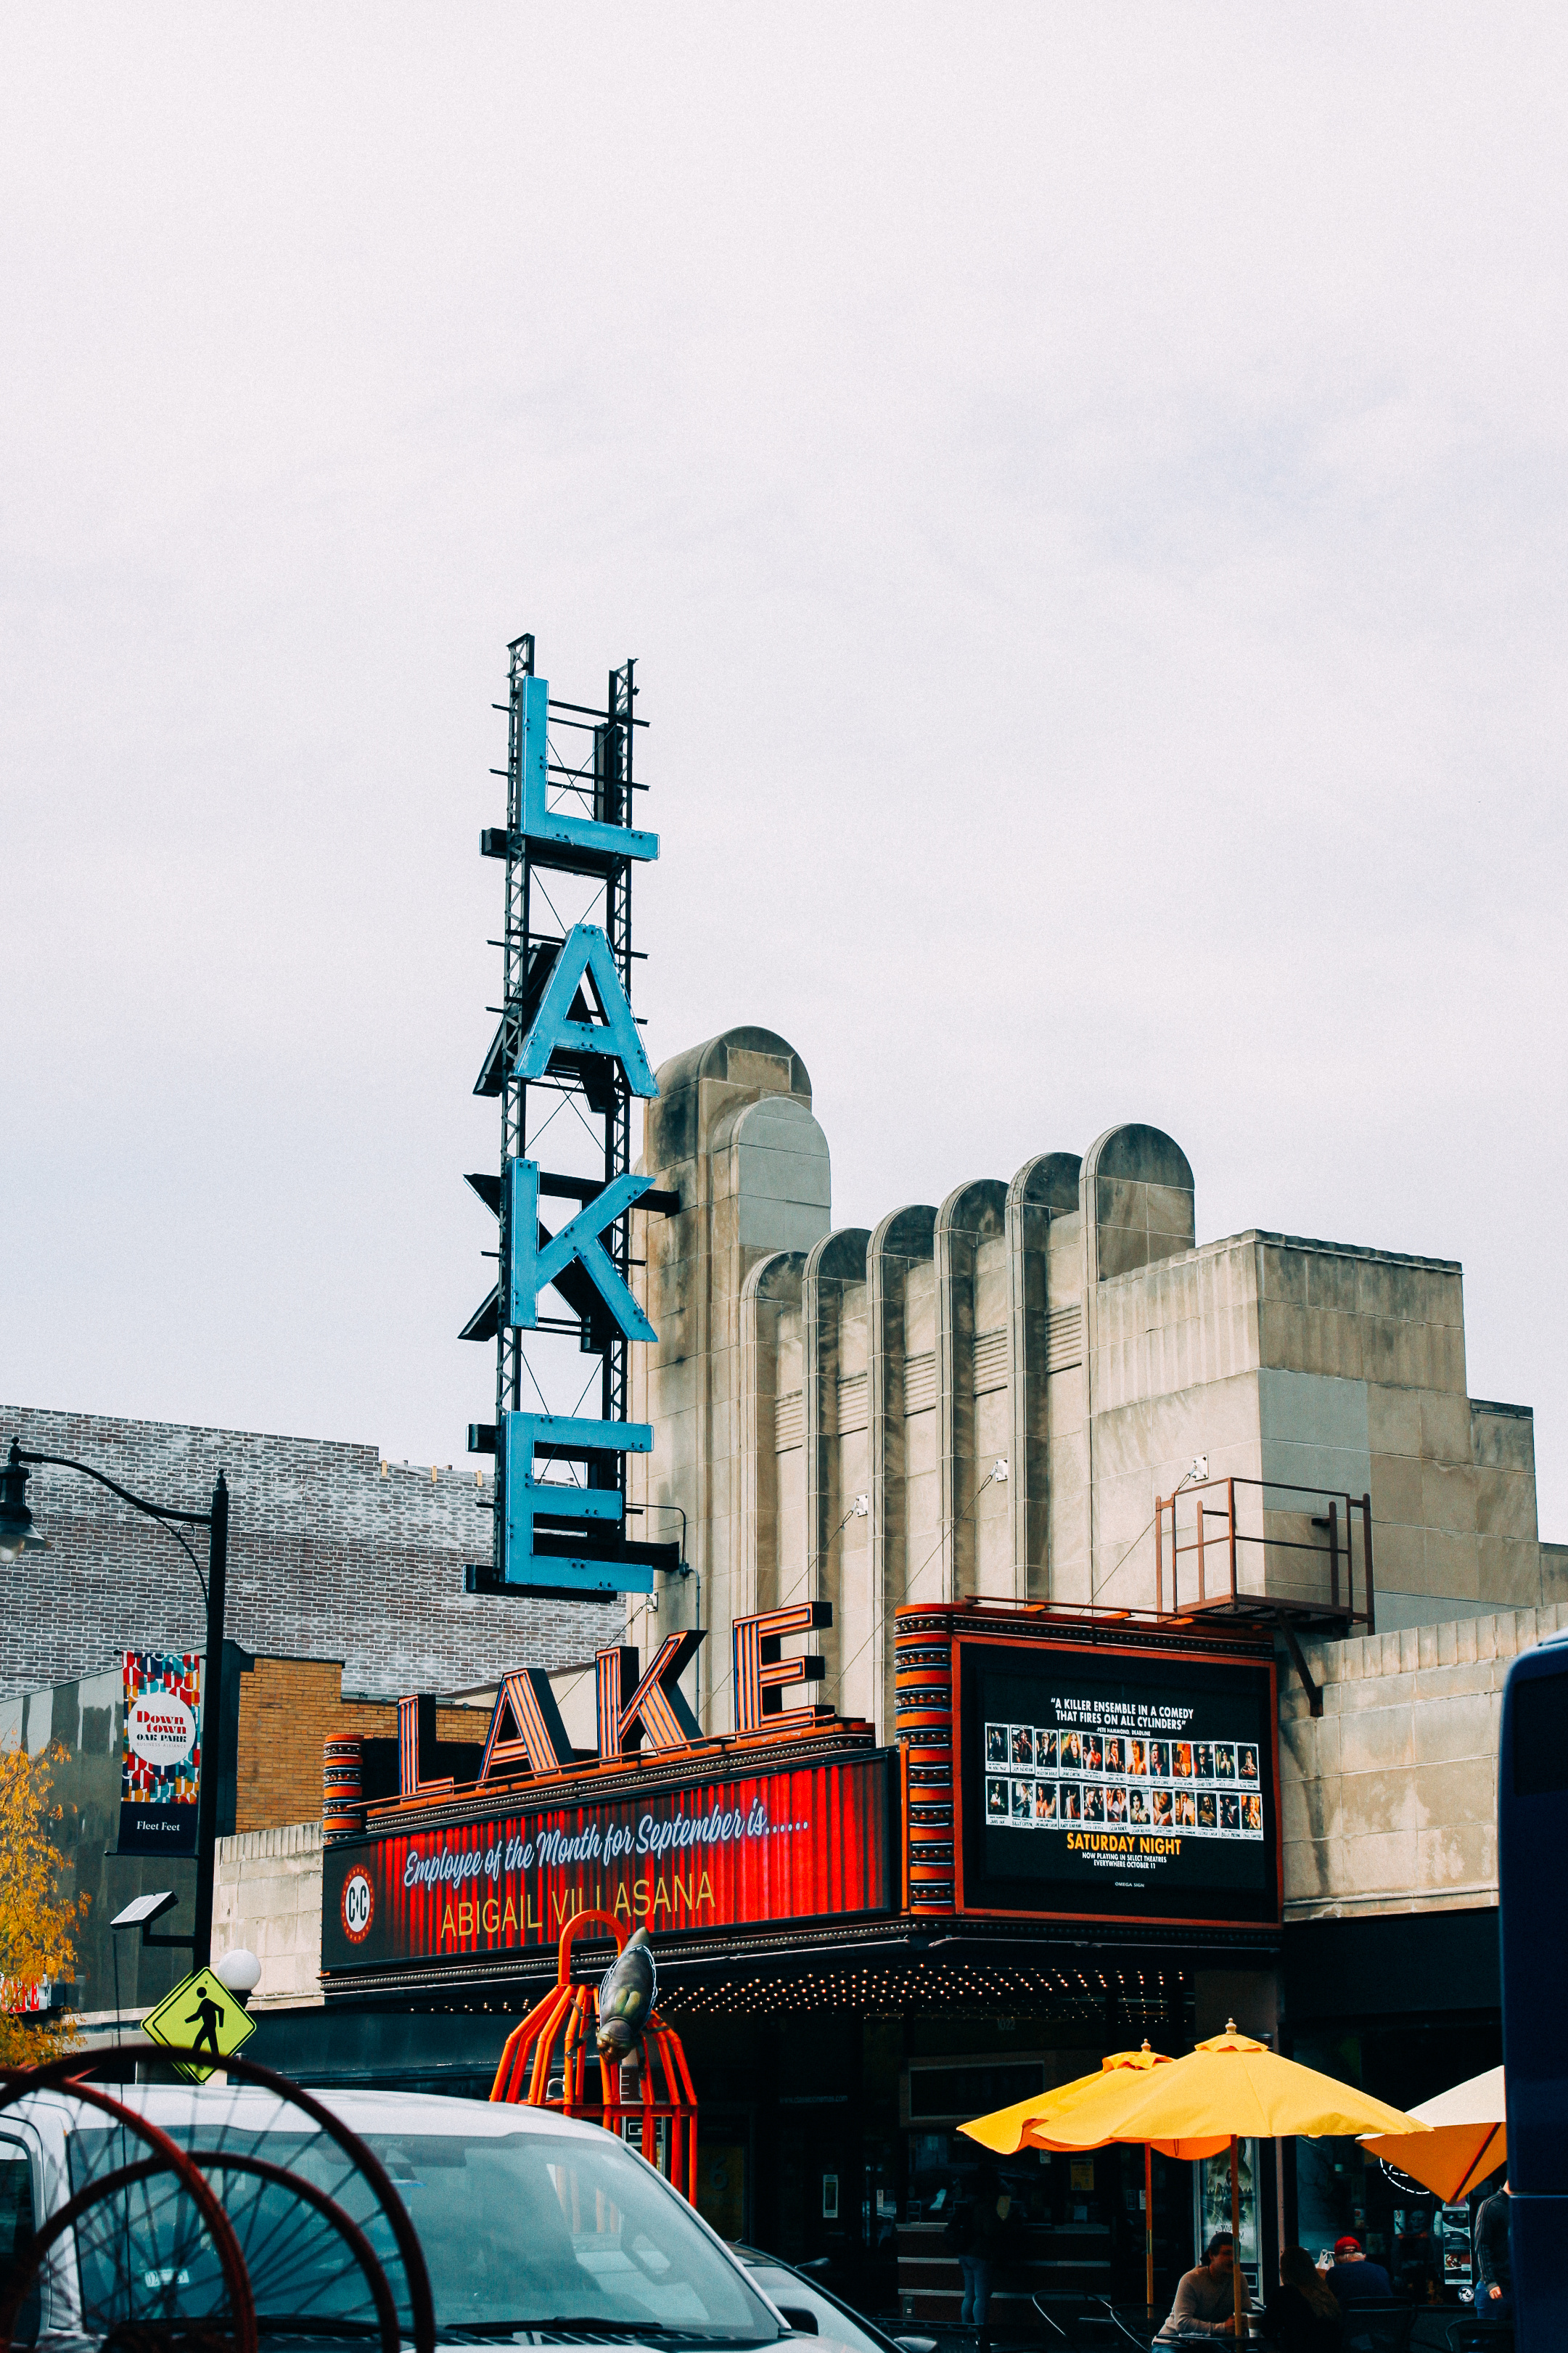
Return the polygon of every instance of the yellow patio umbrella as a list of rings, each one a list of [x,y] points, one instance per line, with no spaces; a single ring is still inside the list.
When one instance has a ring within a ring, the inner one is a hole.
[[[1372,2131],[1419,2134],[1422,2123],[1362,2092],[1273,2052],[1263,2043],[1237,2031],[1232,2021],[1224,2034],[1207,2039],[1184,2058],[1143,2076],[1121,2121],[1120,2137],[1144,2137],[1173,2155],[1194,2157],[1214,2153],[1215,2134],[1229,2138],[1233,2240],[1237,2258],[1240,2248],[1237,2145],[1241,2138],[1351,2137]],[[1236,2335],[1246,2337],[1242,2274],[1237,2261],[1235,2296]],[[1074,2108],[1075,2127],[1086,2126],[1093,2095],[1088,2094]]]
[[[1507,2148],[1504,2070],[1500,2065],[1415,2106],[1410,2114],[1426,2129],[1416,2134],[1371,2134],[1360,2136],[1369,2152],[1435,2192],[1445,2203],[1459,2200],[1506,2161]]]
[[[1240,2245],[1237,2145],[1242,2138],[1351,2137],[1372,2131],[1419,2135],[1423,2123],[1353,2088],[1275,2053],[1228,2023],[1226,2032],[1201,2042],[1184,2058],[1137,2071],[1107,2071],[1042,2099],[1036,2126],[1062,2146],[1090,2147],[1109,2141],[1141,2141],[1173,2157],[1192,2159],[1230,2150],[1233,2241],[1238,2255]],[[1235,2300],[1237,2338],[1246,2335],[1242,2274],[1237,2263]]]
[[[960,2129],[968,2137],[1000,2154],[1008,2155],[1028,2147],[1060,2151],[1098,2147],[1113,2141],[1137,2140],[1145,2137],[1121,2130],[1121,2117],[1144,2097],[1148,2072],[1179,2063],[1152,2050],[1146,2040],[1141,2050],[1106,2056],[1100,2070],[962,2126]],[[1189,2138],[1179,2147],[1158,2139],[1152,2143],[1163,2154],[1186,2158],[1217,2153],[1227,2146],[1228,2135],[1219,2132],[1199,2145]]]

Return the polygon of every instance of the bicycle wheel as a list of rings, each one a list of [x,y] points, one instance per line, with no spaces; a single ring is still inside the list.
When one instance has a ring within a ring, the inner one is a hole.
[[[226,2321],[234,2304],[207,2210],[215,2205],[231,2237],[261,2332],[378,2340],[391,2353],[406,2336],[419,2353],[432,2353],[435,2329],[428,2281],[417,2238],[395,2187],[375,2154],[317,2097],[255,2062],[228,2061],[226,2084],[125,2084],[110,2116],[100,2089],[81,2080],[88,2071],[121,2076],[150,2059],[164,2062],[181,2055],[150,2045],[57,2060],[0,2093],[0,2109],[31,2091],[89,2109],[66,2137],[72,2200],[89,2191],[69,2232],[81,2328],[121,2353],[135,2353],[125,2330],[207,2331],[247,2353]],[[188,2171],[131,2165],[153,2116],[156,2128],[205,2188],[206,2204],[194,2193]],[[55,2284],[69,2307],[70,2284]]]

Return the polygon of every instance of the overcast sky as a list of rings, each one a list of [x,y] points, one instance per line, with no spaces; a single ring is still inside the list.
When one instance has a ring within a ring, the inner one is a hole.
[[[493,1362],[454,1336],[489,1283],[491,1228],[459,1180],[497,1155],[496,1108],[470,1092],[491,1026],[501,869],[477,857],[479,826],[500,818],[506,639],[531,628],[555,691],[589,702],[613,662],[637,656],[659,866],[637,877],[641,1009],[655,1061],[738,1020],[779,1029],[805,1058],[833,1153],[836,1221],[857,1224],[1135,1117],[1170,1128],[1194,1166],[1200,1240],[1254,1226],[1464,1261],[1471,1392],[1535,1406],[1543,1535],[1568,1539],[1563,783],[1568,38],[1558,9],[377,7],[12,10],[0,77],[4,1166],[0,1394],[25,1402],[362,1440],[419,1461],[460,1461],[468,1419],[489,1416]]]

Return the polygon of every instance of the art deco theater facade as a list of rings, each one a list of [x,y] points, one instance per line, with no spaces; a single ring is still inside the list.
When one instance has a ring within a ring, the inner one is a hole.
[[[699,2198],[721,2227],[798,2256],[826,2251],[910,2312],[945,2315],[957,2280],[940,2227],[974,2153],[956,2125],[1143,2037],[1173,2051],[1231,2017],[1308,2057],[1349,2051],[1387,2096],[1411,2098],[1495,2045],[1495,1699],[1510,1654],[1554,1625],[1558,1553],[1538,1543],[1530,1412],[1467,1395],[1460,1268],[1448,1262],[1251,1231],[1197,1247],[1193,1171],[1169,1135],[1133,1124],[888,1214],[875,1229],[833,1229],[829,1155],[800,1055],[765,1029],[738,1029],[663,1065],[640,1163],[662,1206],[633,1217],[630,1282],[656,1337],[631,1349],[628,1416],[652,1438],[628,1462],[628,1508],[682,1538],[591,1667],[499,1679],[481,1748],[439,1751],[409,1707],[401,1785],[326,1847],[322,1917],[326,2029],[339,2050],[401,2010],[405,2079],[437,2012],[465,2007],[494,2041],[553,1973],[559,1931],[582,1908],[654,1934],[663,2009],[684,2037],[701,2110]],[[1141,2159],[1113,2151],[1021,2166],[1029,2252],[1013,2286],[1135,2287],[1142,2272]],[[1391,2232],[1387,2192],[1342,2150],[1248,2152],[1249,2263],[1284,2231]],[[1155,2185],[1162,2274],[1203,2231],[1208,2187],[1173,2166]]]
[[[631,879],[658,854],[634,771],[634,666],[612,674],[602,711],[552,698],[524,638],[511,647],[506,817],[480,846],[505,867],[499,1021],[476,1088],[501,1109],[499,1169],[468,1181],[500,1222],[493,1285],[466,1331],[497,1349],[495,1421],[472,1427],[473,1483],[432,1479],[416,1525],[413,1483],[343,1457],[332,1543],[322,1531],[322,1451],[214,1432],[162,1432],[170,1457],[224,1447],[236,1472],[237,1596],[251,1657],[233,1680],[238,1728],[212,1744],[235,1831],[219,1859],[216,1939],[261,1955],[262,2055],[313,2082],[379,2082],[486,2094],[509,2035],[553,1979],[565,1931],[590,1973],[633,1928],[647,1927],[698,2107],[695,2195],[718,2228],[795,2259],[830,2253],[868,2308],[956,2318],[957,2270],[942,2230],[979,2155],[957,2126],[1142,2041],[1174,2054],[1228,2018],[1405,2105],[1499,2059],[1495,1799],[1500,1692],[1510,1658],[1560,1627],[1564,1553],[1539,1542],[1531,1412],[1468,1396],[1458,1264],[1251,1230],[1198,1246],[1193,1170],[1176,1140],[1138,1124],[1043,1145],[1013,1174],[965,1171],[942,1203],[892,1206],[874,1229],[833,1227],[830,1156],[801,1055],[766,1029],[735,1028],[652,1070],[632,1008]],[[1142,2163],[1115,2149],[1019,2161],[1005,2177],[1025,2224],[1003,2297],[1143,2289]],[[1242,2262],[1268,2276],[1279,2237],[1390,2242],[1394,2192],[1352,2143],[1245,2151]],[[1154,2173],[1156,2280],[1166,2286],[1229,2201],[1229,2183],[1173,2164]],[[552,1331],[595,1360],[570,1411],[548,1409],[526,1348]],[[110,1752],[109,1710],[71,1683],[48,1706]],[[309,1782],[326,1741],[329,1797],[321,1823],[301,1821]],[[56,1672],[88,1672],[86,1636]]]

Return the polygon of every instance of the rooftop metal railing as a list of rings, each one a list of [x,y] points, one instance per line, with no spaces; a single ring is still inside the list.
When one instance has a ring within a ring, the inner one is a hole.
[[[1156,1609],[1159,1616],[1190,1616],[1198,1611],[1295,1614],[1307,1619],[1336,1619],[1344,1625],[1375,1632],[1371,1495],[1240,1476],[1223,1476],[1191,1485],[1156,1502]],[[1315,1571],[1286,1589],[1268,1585],[1268,1555],[1304,1554],[1318,1565]],[[1237,1526],[1237,1490],[1258,1493],[1259,1527],[1255,1531]],[[1307,1520],[1314,1533],[1310,1541],[1268,1529],[1269,1517]],[[1195,1592],[1184,1600],[1180,1592],[1183,1562],[1195,1562]],[[1182,1542],[1178,1510],[1189,1497],[1194,1506],[1189,1539]],[[1319,1509],[1268,1504],[1269,1495],[1310,1497]],[[1259,1553],[1262,1576],[1256,1585],[1244,1581],[1244,1573]],[[1167,1557],[1170,1570],[1170,1604],[1164,1594]],[[1357,1607],[1358,1571],[1362,1603]]]

